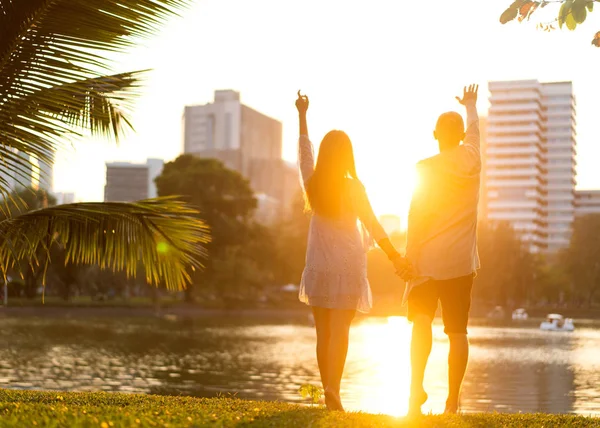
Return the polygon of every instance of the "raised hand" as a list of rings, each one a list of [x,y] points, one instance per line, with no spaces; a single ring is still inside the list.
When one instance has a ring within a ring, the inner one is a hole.
[[[306,114],[307,111],[309,106],[309,100],[307,96],[305,95],[301,95],[300,90],[298,92],[298,97],[295,103],[297,109],[300,114]]]
[[[463,96],[462,100],[461,98],[457,96],[456,98],[460,104],[465,105],[466,105],[471,102],[476,103],[477,99],[478,89],[478,85],[474,84],[473,84],[463,88]]]

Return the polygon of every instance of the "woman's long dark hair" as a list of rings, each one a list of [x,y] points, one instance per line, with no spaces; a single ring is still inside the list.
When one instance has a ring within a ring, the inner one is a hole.
[[[334,130],[326,134],[321,143],[314,172],[306,185],[306,195],[307,209],[322,216],[335,219],[341,216],[343,208],[343,197],[346,191],[350,178],[358,180],[351,140],[344,131]]]

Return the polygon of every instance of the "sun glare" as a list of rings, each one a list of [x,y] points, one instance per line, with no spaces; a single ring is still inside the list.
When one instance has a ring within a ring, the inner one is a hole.
[[[365,172],[362,178],[364,180],[368,195],[374,210],[377,215],[382,215],[391,214],[399,216],[402,221],[402,227],[405,228],[408,210],[413,192],[418,187],[418,178],[414,166],[403,168],[393,172],[391,177],[382,176],[376,165],[373,165],[371,169],[365,167]]]
[[[410,329],[405,317],[389,317],[385,323],[365,322],[355,327],[353,334],[363,336],[352,343],[361,343],[361,348],[355,351],[360,354],[357,359],[361,370],[371,372],[363,378],[368,379],[368,385],[361,385],[361,391],[352,395],[360,397],[358,402],[348,404],[357,410],[396,416],[402,416],[406,414],[409,394],[409,385],[407,381],[410,377],[410,363],[407,345],[410,340]],[[351,366],[346,370],[352,370]]]

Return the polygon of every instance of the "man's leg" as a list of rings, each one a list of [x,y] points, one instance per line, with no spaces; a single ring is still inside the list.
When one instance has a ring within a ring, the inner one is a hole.
[[[409,415],[421,414],[421,406],[427,401],[427,395],[424,389],[423,381],[428,360],[432,347],[432,323],[438,303],[438,296],[435,283],[433,280],[414,288],[411,292],[408,299],[408,319],[413,322],[412,336],[411,341],[411,382],[409,404]]]
[[[459,406],[460,390],[467,366],[469,354],[469,344],[466,333],[462,334],[448,333],[450,345],[448,360],[448,383],[449,389],[445,412],[448,413],[457,413]]]
[[[448,360],[448,395],[445,413],[455,413],[459,410],[460,391],[468,363],[469,351],[469,343],[467,337],[467,329],[471,300],[471,293],[473,282],[473,274],[440,283],[440,295],[445,331],[449,338],[450,346]]]
[[[409,410],[409,414],[420,413],[421,407],[428,398],[423,386],[425,370],[432,347],[432,319],[428,316],[423,314],[419,314],[414,316],[411,343],[411,380]]]

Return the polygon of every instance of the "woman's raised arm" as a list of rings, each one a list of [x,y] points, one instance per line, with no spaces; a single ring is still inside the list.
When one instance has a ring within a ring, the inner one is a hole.
[[[303,184],[305,185],[312,175],[314,171],[314,152],[312,144],[308,136],[307,113],[309,103],[308,96],[300,94],[298,90],[298,98],[295,103],[299,114],[299,141],[298,156],[299,166]]]

